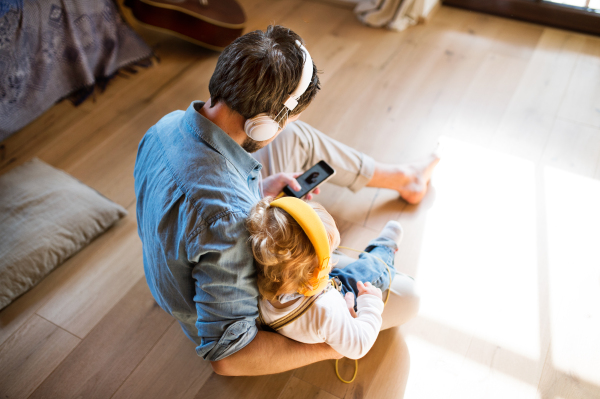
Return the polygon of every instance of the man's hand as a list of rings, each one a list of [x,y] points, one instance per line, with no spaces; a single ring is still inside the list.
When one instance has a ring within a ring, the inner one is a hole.
[[[377,296],[378,298],[382,300],[382,290],[374,286],[369,282],[364,283],[364,284],[360,281],[357,282],[358,293],[358,297],[365,294],[369,294]]]
[[[295,191],[300,191],[301,187],[296,178],[303,173],[278,173],[268,177],[263,180],[263,194],[266,196],[277,197],[282,191],[285,186],[288,185]],[[317,188],[310,193],[306,195],[306,199],[310,201],[313,197],[312,193],[313,194],[319,194],[320,190]]]

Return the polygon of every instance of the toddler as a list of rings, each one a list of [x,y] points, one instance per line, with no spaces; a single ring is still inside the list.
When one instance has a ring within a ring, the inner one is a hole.
[[[318,264],[315,248],[302,228],[291,215],[281,208],[269,205],[274,200],[268,196],[253,207],[247,219],[247,227],[250,234],[250,241],[258,270],[259,308],[261,321],[286,337],[305,343],[326,343],[345,357],[356,359],[363,357],[373,345],[381,327],[383,310],[382,291],[389,288],[390,278],[395,276],[394,257],[402,232],[399,222],[390,221],[377,238],[371,241],[359,259],[342,268],[334,268],[329,270],[330,285],[308,297],[297,292],[303,287],[313,288],[309,282]],[[323,223],[331,249],[336,249],[340,241],[339,232],[331,215],[318,203],[308,202]],[[356,295],[356,312],[353,311],[354,295]],[[386,262],[390,270],[380,261],[375,256]]]

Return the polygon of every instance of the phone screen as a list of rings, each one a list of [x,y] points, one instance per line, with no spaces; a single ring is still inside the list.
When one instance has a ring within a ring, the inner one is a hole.
[[[330,177],[336,173],[325,161],[320,161],[303,174],[296,179],[301,187],[301,191],[294,191],[288,185],[283,190],[286,195],[298,198],[302,198],[311,191]]]

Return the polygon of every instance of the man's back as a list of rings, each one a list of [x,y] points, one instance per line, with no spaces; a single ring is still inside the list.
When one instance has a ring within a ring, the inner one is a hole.
[[[143,244],[144,267],[148,284],[159,305],[177,319],[186,333],[197,345],[197,353],[209,360],[218,360],[238,350],[252,340],[256,334],[255,319],[257,315],[255,273],[244,222],[250,207],[260,199],[259,182],[260,164],[219,128],[196,111],[204,104],[196,101],[185,112],[176,111],[164,117],[147,132],[140,144],[134,173],[137,202],[138,231]]]

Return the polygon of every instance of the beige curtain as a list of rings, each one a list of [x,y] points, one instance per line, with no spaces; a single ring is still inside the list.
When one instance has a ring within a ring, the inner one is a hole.
[[[419,18],[423,13],[425,0],[361,0],[354,9],[355,14],[364,24],[374,27],[384,27],[392,30],[401,31],[417,23]]]

